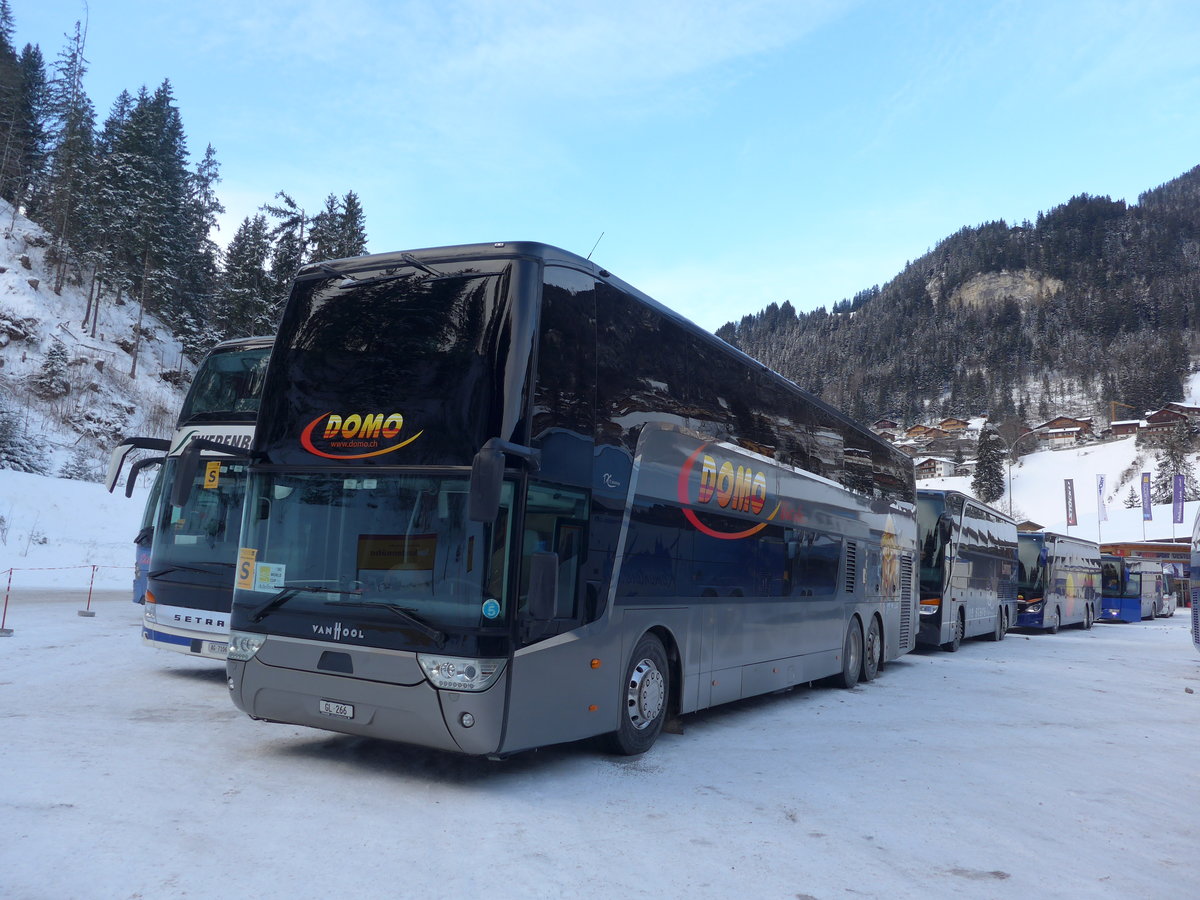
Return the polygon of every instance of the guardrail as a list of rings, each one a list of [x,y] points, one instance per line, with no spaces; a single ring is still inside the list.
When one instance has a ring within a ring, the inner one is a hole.
[[[0,636],[11,636],[13,632],[11,628],[6,627],[9,602],[12,588],[12,580],[14,572],[21,571],[59,571],[73,569],[90,569],[90,575],[87,600],[84,608],[77,611],[77,615],[85,617],[94,617],[95,612],[90,610],[96,573],[100,569],[127,569],[132,571],[133,566],[106,566],[91,564],[81,564],[73,566],[10,568],[6,570],[0,570],[0,575],[7,575],[7,581],[2,610],[0,614]]]

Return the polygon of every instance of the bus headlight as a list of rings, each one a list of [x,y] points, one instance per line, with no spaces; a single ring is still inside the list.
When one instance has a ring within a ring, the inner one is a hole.
[[[1043,601],[1038,601],[1028,605],[1024,611],[1031,613],[1037,613],[1042,611],[1043,607]]]
[[[418,654],[417,659],[429,681],[437,688],[451,690],[476,692],[486,690],[495,682],[501,673],[505,662],[505,659],[493,659],[463,658]]]
[[[227,653],[227,658],[231,660],[246,661],[252,658],[266,641],[264,635],[232,631],[229,637]]]

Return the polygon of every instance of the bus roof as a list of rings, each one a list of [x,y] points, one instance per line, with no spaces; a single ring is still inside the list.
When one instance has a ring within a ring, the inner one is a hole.
[[[841,422],[843,426],[855,431],[866,441],[888,451],[897,457],[906,455],[862,424],[804,389],[789,379],[614,275],[594,262],[552,245],[529,241],[500,241],[397,251],[311,263],[299,268],[296,280],[340,274],[350,275],[360,271],[374,271],[391,267],[410,267],[415,262],[435,267],[437,263],[519,257],[540,260],[545,264],[565,266],[583,271],[621,290],[715,347],[721,348],[747,366],[758,369],[787,387],[804,395],[806,400]]]

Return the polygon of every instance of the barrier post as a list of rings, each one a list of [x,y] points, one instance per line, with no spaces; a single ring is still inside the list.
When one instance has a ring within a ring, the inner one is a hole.
[[[91,603],[95,575],[97,567],[94,563],[91,567],[91,578],[86,606],[85,609],[77,611],[77,615],[85,617],[95,617],[95,612],[90,609],[90,601]]]
[[[13,570],[11,567],[8,572],[7,584],[3,607],[3,611],[0,615],[0,636],[12,636],[13,630],[5,627],[9,597],[11,590],[11,585]]]

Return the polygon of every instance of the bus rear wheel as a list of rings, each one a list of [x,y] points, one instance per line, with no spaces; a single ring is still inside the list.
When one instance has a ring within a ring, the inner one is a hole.
[[[872,615],[865,639],[861,676],[862,682],[870,682],[876,677],[882,665],[883,653],[883,638],[879,620],[876,616]]]
[[[847,689],[852,688],[858,683],[862,666],[863,648],[863,636],[858,618],[852,618],[848,626],[843,647],[843,665],[841,673],[834,677],[834,682],[839,686]]]
[[[661,732],[666,716],[670,692],[670,674],[665,651],[660,640],[652,634],[645,634],[638,641],[628,663],[618,699],[620,708],[618,729],[610,736],[611,749],[622,755],[638,755],[650,749]]]
[[[1004,639],[1005,635],[1005,630],[1004,612],[1003,608],[998,607],[996,612],[994,632],[991,636],[992,641],[998,642]]]

